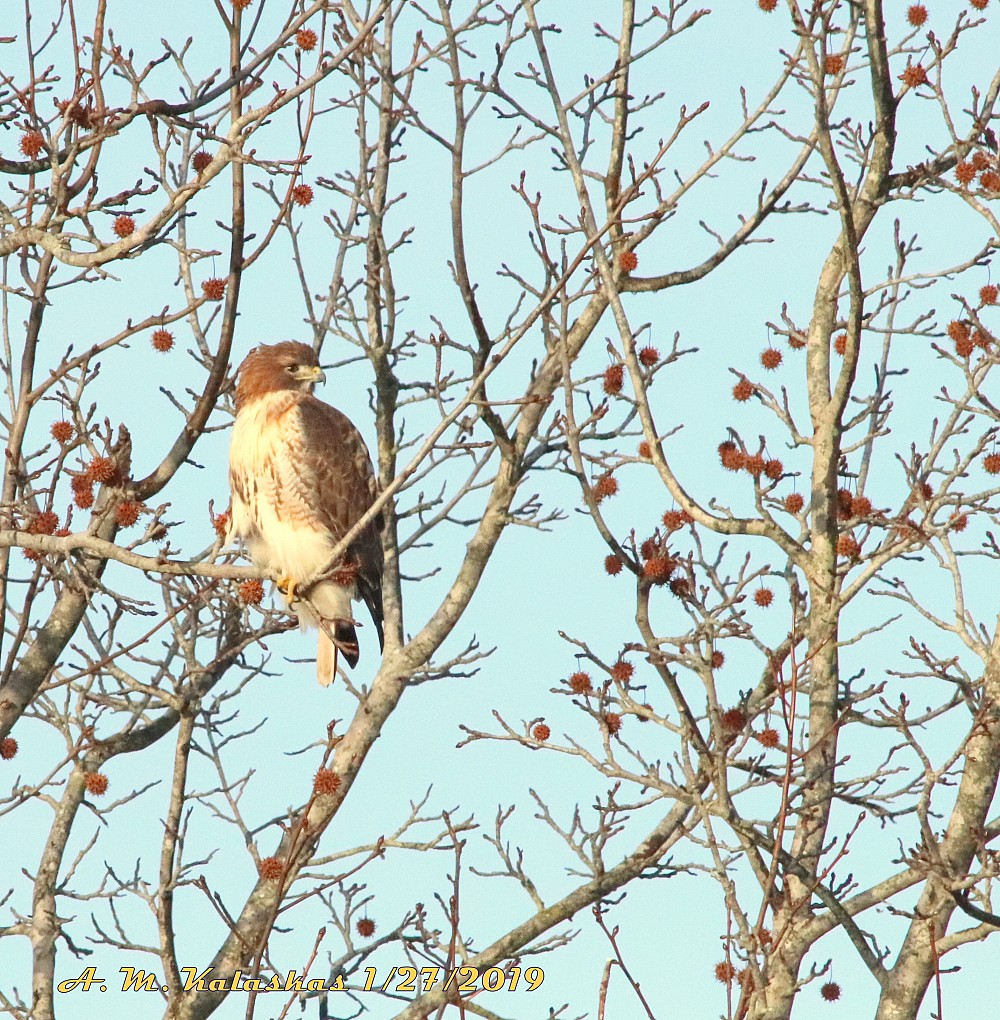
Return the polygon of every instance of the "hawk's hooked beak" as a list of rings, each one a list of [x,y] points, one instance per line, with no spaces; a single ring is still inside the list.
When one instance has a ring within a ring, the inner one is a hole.
[[[326,377],[324,371],[318,366],[298,366],[292,374],[300,381],[312,385],[326,382]]]

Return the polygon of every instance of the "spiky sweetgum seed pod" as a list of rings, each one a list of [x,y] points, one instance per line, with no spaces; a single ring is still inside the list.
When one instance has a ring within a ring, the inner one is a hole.
[[[831,981],[823,984],[820,989],[821,996],[825,1001],[834,1002],[840,999],[841,995],[841,988],[838,983]]]
[[[993,453],[986,456],[983,461],[983,466],[987,473],[993,475],[1000,474],[1000,454]]]
[[[731,732],[739,732],[744,728],[747,722],[747,717],[743,710],[738,708],[732,708],[722,713],[720,720],[724,729]]]
[[[299,184],[294,187],[291,193],[292,201],[297,205],[301,207],[305,207],[311,204],[314,195],[313,190],[308,184]]]
[[[638,358],[641,364],[646,368],[650,368],[656,365],[660,359],[660,353],[656,347],[649,345],[640,349],[638,353]]]
[[[640,546],[640,554],[643,560],[648,560],[654,557],[657,553],[660,547],[659,540],[655,537],[650,537],[643,541]]]
[[[765,463],[764,474],[770,479],[776,481],[781,478],[784,472],[782,460],[777,459],[770,459]]]
[[[153,349],[161,353],[167,353],[174,347],[174,338],[172,333],[165,329],[160,328],[154,331],[150,338]]]
[[[613,735],[617,734],[620,730],[622,725],[622,716],[616,713],[610,712],[604,715],[603,719],[609,733]]]
[[[986,170],[990,167],[991,163],[989,156],[984,152],[980,150],[972,154],[971,159],[971,164],[976,173],[980,173]]]
[[[772,591],[768,588],[759,588],[754,595],[754,600],[757,605],[763,608],[767,608],[772,604],[774,596]]]
[[[594,494],[596,499],[600,501],[616,495],[619,489],[618,481],[612,474],[608,473],[599,477],[594,486]]]
[[[623,567],[623,562],[621,558],[614,554],[609,554],[604,561],[604,567],[607,574],[611,576],[615,576],[619,574]]]
[[[758,478],[765,471],[765,462],[763,457],[759,455],[752,455],[745,458],[744,467],[747,472],[755,478]]]
[[[853,517],[865,517],[872,513],[872,503],[865,495],[859,495],[852,498],[851,511]]]
[[[376,923],[372,920],[368,918],[363,918],[357,921],[356,927],[357,933],[363,937],[368,938],[374,935],[376,930]]]
[[[908,8],[907,15],[907,19],[910,25],[914,27],[920,27],[927,21],[928,15],[928,9],[922,4],[913,4]]]
[[[110,458],[104,457],[96,457],[91,461],[86,470],[86,476],[89,481],[94,483],[107,484],[116,480],[117,476],[117,470],[114,463]]]
[[[136,523],[140,515],[141,508],[140,503],[130,500],[120,502],[116,508],[116,521],[120,527],[130,527]]]
[[[737,971],[734,965],[728,961],[724,960],[716,964],[714,968],[715,978],[720,982],[727,985],[731,983],[736,977]]]
[[[945,329],[952,340],[957,342],[962,339],[968,339],[971,335],[971,327],[966,323],[959,320],[952,320]]]
[[[21,136],[19,147],[22,154],[30,159],[36,159],[42,151],[44,143],[43,135],[36,131],[29,131]]]
[[[644,440],[638,444],[638,454],[640,458],[648,460],[651,459],[651,449],[650,444]]]
[[[976,346],[971,336],[969,336],[956,341],[955,346],[956,353],[959,357],[966,358],[970,357]]]
[[[660,585],[668,582],[676,564],[669,556],[656,556],[646,561],[643,566],[643,578],[653,584]]]
[[[11,737],[5,737],[0,743],[0,759],[6,760],[10,760],[17,754],[18,748],[18,744],[17,740]]]
[[[978,329],[972,332],[971,341],[975,347],[979,347],[984,350],[988,350],[993,339],[991,335],[986,330]]]
[[[735,400],[739,402],[744,402],[750,399],[756,391],[754,385],[744,377],[732,388],[732,395]]]
[[[972,164],[968,162],[962,161],[955,165],[955,176],[960,185],[967,185],[975,179],[977,172]]]
[[[211,301],[220,301],[224,295],[226,284],[226,280],[222,278],[211,278],[202,282],[202,291],[205,298]]]
[[[105,774],[98,772],[89,772],[84,775],[84,781],[87,791],[94,796],[103,796],[106,792],[109,786],[109,782],[108,778]]]
[[[258,871],[261,878],[267,881],[276,882],[280,880],[284,872],[284,863],[282,859],[273,856],[262,859],[258,867]]]
[[[605,393],[609,395],[615,395],[620,393],[622,389],[624,377],[624,367],[620,364],[614,364],[605,369],[603,376],[603,388]]]
[[[680,599],[687,599],[691,594],[691,581],[686,577],[680,576],[670,580],[669,585],[669,589],[674,596]]]
[[[296,44],[299,49],[308,52],[314,49],[318,41],[317,33],[311,29],[303,28],[298,31],[296,35]]]
[[[242,582],[238,587],[238,596],[243,603],[249,605],[258,605],[262,600],[264,596],[264,588],[262,582],[258,579],[249,579]]]
[[[824,66],[824,71],[826,75],[831,76],[839,75],[843,70],[845,66],[845,57],[841,54],[830,54],[825,57]]]
[[[227,536],[230,520],[230,515],[229,510],[215,516],[212,520],[213,527],[218,537],[224,540]]]
[[[759,9],[767,13],[773,12],[777,6],[778,0],[757,0]]]
[[[681,511],[674,510],[670,510],[663,513],[662,522],[667,529],[671,532],[676,531],[683,527],[684,523],[683,515]]]
[[[321,767],[316,773],[314,778],[313,789],[317,796],[333,795],[339,788],[341,784],[341,778],[334,770]]]
[[[794,350],[799,350],[805,347],[807,343],[806,337],[799,333],[791,333],[788,337],[788,343],[790,348]]]
[[[572,692],[576,694],[589,694],[593,690],[591,678],[586,672],[579,671],[570,675],[568,679],[569,686]]]
[[[34,517],[27,525],[26,530],[29,534],[44,535],[52,535],[58,526],[59,522],[58,516],[52,511],[43,511]]]
[[[712,652],[710,661],[713,668],[718,669],[724,665],[725,659],[724,653],[718,649]]]
[[[50,433],[54,439],[62,444],[66,444],[72,439],[75,430],[72,424],[66,421],[58,421],[53,423],[50,429]]]
[[[630,272],[636,269],[638,265],[638,258],[634,251],[626,251],[621,253],[618,260],[620,269],[625,272]]]
[[[132,216],[123,214],[118,216],[114,221],[113,226],[114,233],[121,238],[125,238],[131,235],[135,230],[135,222]]]
[[[232,5],[235,10],[241,11],[247,9],[251,4],[253,0],[231,0]]]
[[[761,365],[768,371],[774,370],[778,368],[782,362],[782,355],[780,351],[774,348],[767,348],[761,353],[760,358]]]
[[[950,517],[949,522],[951,529],[957,532],[963,532],[966,528],[968,524],[968,515],[956,512]]]
[[[736,472],[742,469],[746,459],[744,454],[738,448],[732,440],[727,440],[718,445],[718,452],[722,466],[727,470]]]
[[[928,77],[926,71],[920,63],[908,65],[899,77],[909,87],[914,88],[928,82]]]
[[[845,488],[839,488],[837,494],[837,509],[838,517],[842,519],[850,519],[852,513],[853,503],[853,495],[849,489]]]
[[[996,304],[998,299],[998,288],[996,285],[988,284],[982,287],[979,292],[980,300],[983,305],[987,305]]]
[[[860,554],[860,545],[856,539],[851,535],[844,534],[839,537],[837,545],[837,551],[840,556],[851,559],[856,559]]]
[[[74,502],[77,507],[82,510],[87,510],[93,507],[94,501],[93,489],[91,483],[87,483],[79,488],[74,487]]]
[[[757,739],[764,747],[773,748],[777,746],[779,742],[779,736],[778,731],[768,726],[757,734]]]
[[[799,513],[804,508],[804,499],[802,495],[798,493],[790,493],[785,498],[783,504],[786,511],[795,514]]]
[[[980,178],[980,186],[986,191],[991,192],[1000,192],[1000,173],[992,169],[983,172]]]
[[[192,155],[192,166],[199,175],[211,164],[213,157],[207,151],[201,150]]]
[[[622,659],[618,659],[613,665],[610,672],[612,677],[616,682],[623,683],[630,681],[635,671],[634,665],[629,661]]]
[[[839,334],[834,341],[834,349],[838,355],[842,356],[846,353],[847,334]]]
[[[550,727],[544,723],[537,723],[532,730],[532,737],[539,742],[544,742],[548,740],[551,735]]]

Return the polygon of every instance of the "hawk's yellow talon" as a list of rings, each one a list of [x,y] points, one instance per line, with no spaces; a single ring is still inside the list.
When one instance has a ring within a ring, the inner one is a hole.
[[[294,600],[297,583],[293,578],[287,577],[277,580],[277,586],[290,604]]]

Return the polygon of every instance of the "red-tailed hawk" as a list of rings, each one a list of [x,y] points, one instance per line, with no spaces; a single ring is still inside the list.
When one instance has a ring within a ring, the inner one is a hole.
[[[367,604],[382,647],[383,639],[381,514],[354,538],[340,564],[331,562],[334,547],[374,503],[378,486],[367,449],[359,431],[342,412],[311,395],[315,384],[326,380],[313,350],[305,344],[290,341],[254,348],[237,370],[236,417],[231,440],[229,476],[232,498],[229,538],[243,538],[255,565],[278,576],[289,605],[303,626],[319,626],[317,673],[320,684],[328,685],[336,673],[336,646],[353,668],[360,656],[352,611],[352,599],[360,598]]]

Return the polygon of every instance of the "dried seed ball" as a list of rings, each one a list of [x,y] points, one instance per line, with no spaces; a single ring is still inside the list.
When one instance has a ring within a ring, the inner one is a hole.
[[[611,576],[615,576],[619,574],[623,567],[623,561],[618,555],[610,554],[604,559],[604,567],[607,574]]]
[[[866,496],[862,495],[853,496],[851,507],[851,512],[853,517],[865,517],[872,513],[872,503]]]
[[[17,754],[18,748],[18,742],[13,737],[5,737],[0,743],[0,759],[6,760],[10,760]]]
[[[683,512],[675,510],[670,510],[663,513],[662,522],[669,532],[676,531],[683,527],[684,522]]]
[[[949,522],[951,529],[957,532],[963,532],[966,528],[968,524],[968,515],[957,512],[954,512],[949,519]]]
[[[605,393],[609,395],[615,395],[621,392],[623,384],[624,374],[624,367],[620,364],[609,365],[603,374],[603,388]]]
[[[825,983],[821,986],[820,993],[823,999],[828,1002],[834,1002],[840,999],[841,995],[841,987],[835,982],[831,981]]]
[[[851,559],[858,559],[861,549],[859,542],[851,535],[845,535],[839,536],[837,547],[837,551],[840,556]]]
[[[43,136],[38,131],[29,131],[22,135],[19,143],[19,147],[22,154],[30,159],[36,159],[42,151],[44,144]]]
[[[974,152],[971,158],[971,163],[974,169],[978,174],[990,168],[991,163],[989,156],[981,150]]]
[[[613,679],[619,683],[626,683],[631,680],[635,670],[634,665],[629,661],[619,658],[613,665],[610,672]]]
[[[718,452],[722,466],[727,470],[735,472],[741,470],[745,463],[746,457],[738,448],[734,442],[729,439],[718,445]]]
[[[317,44],[318,40],[316,32],[311,29],[303,28],[296,33],[296,44],[299,49],[308,52],[313,50]]]
[[[774,728],[768,727],[760,731],[757,737],[758,741],[765,747],[769,748],[773,748],[777,746],[779,742],[779,734]]]
[[[961,161],[955,165],[955,175],[958,182],[962,185],[967,185],[975,179],[977,172],[973,165],[969,162]]]
[[[570,675],[568,682],[570,688],[573,693],[582,695],[591,693],[593,689],[590,676],[585,672],[579,671]]]
[[[103,796],[106,792],[109,786],[109,781],[107,776],[100,772],[89,772],[84,774],[84,781],[87,791],[94,796]]]
[[[746,471],[755,478],[759,478],[764,471],[765,467],[765,462],[763,457],[758,454],[745,457],[744,467]]]
[[[655,535],[643,541],[640,546],[640,555],[644,560],[648,560],[654,557],[659,550],[660,546],[659,540]]]
[[[846,520],[851,518],[853,507],[853,495],[849,489],[845,488],[839,488],[837,494],[837,512],[838,518]]]
[[[694,524],[694,518],[685,510],[680,511],[683,523],[686,525],[690,525]]]
[[[762,11],[769,13],[774,11],[777,6],[778,0],[757,0],[758,6]]]
[[[96,457],[91,461],[86,470],[86,476],[90,482],[105,484],[112,482],[117,477],[117,471],[113,461],[109,458],[105,457]]]
[[[594,486],[594,495],[598,502],[617,494],[619,487],[617,480],[610,472],[599,477]]]
[[[604,723],[610,735],[615,735],[620,731],[622,724],[622,716],[616,713],[610,712],[603,716]]]
[[[986,456],[983,461],[983,465],[986,472],[992,475],[1000,474],[1000,454],[993,453]]]
[[[672,579],[669,583],[669,589],[674,596],[681,599],[685,599],[689,597],[691,593],[691,581],[686,577],[680,576]]]
[[[219,538],[225,540],[227,536],[230,522],[230,511],[226,511],[213,517],[212,521],[213,527],[216,533]]]
[[[636,269],[638,265],[638,258],[634,251],[625,251],[620,254],[618,260],[620,269],[624,272],[630,272]]]
[[[774,370],[779,367],[782,361],[782,355],[780,351],[774,348],[767,348],[760,354],[760,361],[765,370]]]
[[[25,530],[30,534],[39,535],[52,535],[60,523],[57,514],[52,511],[43,511],[31,519]]]
[[[711,660],[711,666],[715,669],[719,669],[724,665],[725,659],[724,653],[719,650],[712,651]]]
[[[786,496],[783,503],[785,510],[790,513],[797,514],[804,508],[804,499],[801,494],[793,492]]]
[[[772,590],[763,586],[754,593],[754,600],[757,605],[763,608],[767,608],[772,604],[774,596]]]
[[[363,918],[357,921],[356,927],[357,933],[363,937],[368,938],[374,935],[376,930],[376,923],[372,920],[368,918]]]
[[[776,459],[770,459],[766,461],[764,468],[764,474],[770,479],[775,481],[781,478],[784,472],[782,460]]]
[[[928,79],[926,71],[920,63],[908,65],[905,69],[900,78],[906,85],[912,88],[927,83]]]
[[[720,982],[727,985],[731,983],[737,977],[737,971],[734,965],[728,961],[724,960],[716,964],[714,968],[715,978]]]
[[[82,510],[90,509],[94,503],[93,487],[89,480],[82,476],[75,476],[72,481],[72,486],[74,502],[77,507]]]
[[[341,784],[341,778],[334,770],[322,767],[317,770],[314,777],[313,790],[317,796],[333,795],[339,788]]]
[[[929,482],[925,480],[918,483],[915,487],[914,492],[917,497],[925,501],[930,501],[933,497],[933,489]]]
[[[988,6],[989,0],[969,0],[970,6],[979,11],[984,10]]]
[[[668,582],[676,564],[673,559],[667,556],[656,556],[647,560],[643,566],[643,578],[652,584],[661,585]]]
[[[264,586],[260,579],[250,579],[243,581],[237,588],[239,600],[248,605],[259,605],[264,596]]]
[[[846,333],[842,333],[835,338],[834,343],[834,349],[838,355],[843,356],[846,351],[847,336]]]
[[[927,21],[928,15],[928,9],[922,4],[913,4],[908,8],[907,15],[907,19],[910,25],[916,27],[920,27]]]
[[[979,292],[980,300],[983,305],[987,305],[996,304],[998,299],[998,286],[989,284],[982,287]]]
[[[72,439],[75,430],[73,426],[70,422],[61,420],[53,423],[50,429],[50,433],[54,439],[62,444],[66,444]]]
[[[206,150],[200,150],[194,154],[191,161],[193,169],[200,175],[212,163],[212,157]]]
[[[638,358],[641,364],[646,368],[650,368],[656,365],[660,359],[660,355],[658,349],[650,344],[640,349],[638,353]]]
[[[211,278],[202,282],[202,291],[204,296],[207,300],[214,301],[221,300],[224,295],[227,281],[223,278]]]
[[[294,187],[291,193],[292,201],[297,205],[301,207],[305,207],[311,204],[314,195],[313,190],[308,184],[299,184]]]
[[[788,337],[788,343],[790,348],[797,350],[804,348],[807,344],[805,336],[800,333],[791,333]]]
[[[952,340],[957,342],[962,339],[968,339],[971,335],[971,330],[968,323],[958,320],[952,320],[948,325],[946,329],[948,335]]]
[[[824,64],[824,71],[826,75],[831,76],[839,75],[843,71],[846,62],[843,54],[830,54],[825,57]]]
[[[735,400],[739,402],[744,402],[750,399],[755,394],[756,389],[752,383],[746,378],[742,378],[732,389],[732,395]]]
[[[972,333],[971,339],[974,346],[979,347],[987,351],[993,338],[986,330],[978,329]]]
[[[131,500],[125,500],[117,505],[115,514],[117,524],[122,527],[131,527],[137,522],[140,514],[141,506],[138,502]]]
[[[651,448],[649,442],[644,440],[638,444],[638,454],[641,459],[651,459]]]
[[[153,349],[161,353],[167,353],[174,347],[174,338],[172,333],[165,329],[161,328],[153,332],[150,339]]]
[[[551,735],[550,727],[544,723],[537,723],[532,730],[532,737],[539,742],[544,742],[548,740]]]
[[[992,169],[983,172],[980,178],[980,186],[985,190],[989,192],[1000,192],[1000,173]]]
[[[121,238],[125,238],[131,235],[135,230],[135,222],[133,217],[129,215],[123,214],[116,217],[113,224],[114,233]]]
[[[258,867],[258,871],[261,878],[267,881],[276,882],[280,880],[284,872],[284,862],[279,858],[271,856],[262,859]]]
[[[720,720],[724,729],[733,732],[737,732],[741,730],[745,727],[747,720],[746,715],[742,709],[738,708],[732,708],[722,713]]]
[[[974,350],[976,345],[971,335],[955,342],[955,349],[956,353],[959,357],[966,358],[970,357]]]
[[[253,0],[231,0],[232,5],[235,10],[240,11],[244,10],[250,6]]]

